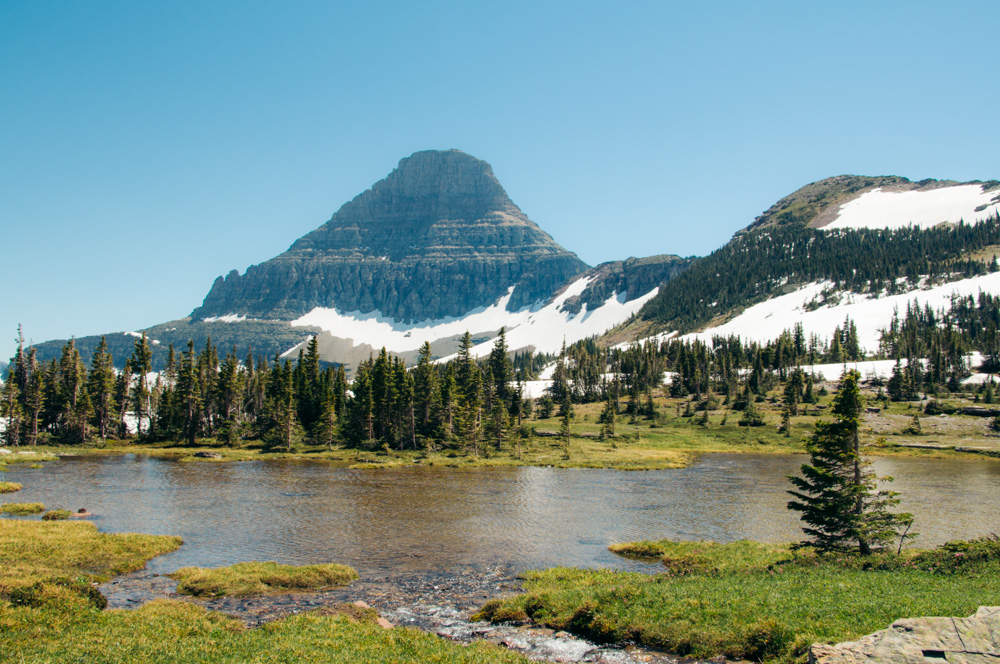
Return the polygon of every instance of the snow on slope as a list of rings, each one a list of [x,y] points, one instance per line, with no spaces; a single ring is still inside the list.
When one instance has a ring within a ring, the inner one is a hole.
[[[558,352],[564,339],[569,343],[604,332],[629,318],[657,293],[657,289],[626,303],[625,295],[614,294],[599,308],[590,311],[586,305],[577,314],[561,311],[567,299],[582,294],[593,278],[585,277],[573,282],[549,304],[512,312],[507,310],[513,289],[491,306],[478,308],[460,317],[453,317],[411,324],[398,323],[392,318],[383,317],[376,312],[364,314],[357,311],[345,314],[330,308],[316,308],[292,322],[291,326],[315,326],[337,337],[398,353],[416,350],[425,342],[462,335],[467,331],[472,333],[495,332],[505,326],[508,346],[512,350],[534,345],[537,352]],[[476,356],[488,354],[493,345],[491,341],[472,348]]]
[[[927,289],[875,298],[855,293],[842,293],[841,303],[833,306],[824,306],[809,312],[804,306],[815,299],[826,288],[830,286],[829,282],[811,284],[788,294],[774,298],[749,308],[735,318],[722,325],[705,331],[683,336],[685,340],[700,339],[708,343],[713,336],[738,336],[747,341],[767,342],[776,338],[786,329],[791,329],[796,322],[801,322],[807,337],[814,333],[828,340],[834,329],[849,316],[856,323],[860,344],[868,351],[878,350],[879,330],[888,326],[895,309],[903,316],[909,302],[918,301],[921,307],[929,304],[933,309],[948,308],[952,293],[977,296],[980,291],[1000,295],[1000,272],[934,286]]]
[[[1000,201],[993,202],[1000,192],[996,190],[984,192],[981,186],[973,184],[945,187],[936,189],[889,192],[876,188],[841,206],[839,214],[835,221],[823,227],[826,230],[853,228],[898,228],[913,225],[927,227],[943,222],[956,222],[963,220],[968,223],[977,223],[1000,211]],[[985,209],[977,212],[975,208],[986,205]]]

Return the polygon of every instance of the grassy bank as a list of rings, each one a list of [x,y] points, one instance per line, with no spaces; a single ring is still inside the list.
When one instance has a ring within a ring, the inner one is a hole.
[[[345,585],[358,578],[356,571],[348,566],[333,564],[305,565],[301,566],[283,565],[272,562],[246,562],[220,568],[187,567],[178,570],[170,576],[178,581],[177,592],[201,597],[236,596],[242,597],[294,591],[321,590]]]
[[[270,623],[258,629],[246,630],[240,621],[181,601],[157,600],[136,611],[116,610],[102,611],[103,599],[92,583],[142,567],[150,558],[173,550],[182,544],[178,537],[101,534],[88,522],[0,521],[0,661],[61,663],[98,662],[113,664],[147,664],[197,662],[202,664],[295,662],[370,663],[436,662],[460,664],[527,664],[528,660],[495,646],[479,643],[466,648],[433,635],[404,628],[385,630],[372,622],[373,612],[323,609]],[[335,576],[337,582],[345,578],[344,567]]]
[[[980,605],[1000,605],[1000,541],[986,541],[899,556],[878,556],[863,560],[852,556],[823,557],[777,545],[742,542],[725,545],[700,542],[639,542],[616,547],[617,552],[661,559],[665,572],[655,576],[603,570],[554,569],[528,573],[524,594],[486,604],[480,616],[494,621],[527,620],[556,629],[565,629],[603,642],[631,641],[695,657],[725,656],[758,660],[788,662],[803,661],[810,643],[847,641],[884,628],[898,618],[927,615],[966,616]]]
[[[175,537],[127,534],[100,534],[92,523],[84,522],[48,522],[1,519],[0,524],[0,568],[0,605],[15,595],[30,604],[48,596],[64,598],[68,596],[62,589],[74,592],[84,588],[86,596],[90,596],[90,584],[141,568],[153,557],[175,550],[181,545],[181,539]],[[26,593],[37,598],[28,602]]]
[[[10,482],[0,481],[0,493],[11,493],[16,492],[22,489],[22,485],[14,482]]]
[[[182,661],[204,664],[302,662],[321,662],[335,664],[386,664],[431,662],[446,664],[527,664],[531,661],[489,643],[475,643],[465,648],[434,635],[407,628],[383,629],[373,623],[343,615],[326,616],[319,612],[300,614],[247,631],[239,621],[184,602],[158,600],[134,611],[77,611],[70,614],[0,608],[0,638],[8,661],[60,663],[97,662],[112,664],[175,664]]]

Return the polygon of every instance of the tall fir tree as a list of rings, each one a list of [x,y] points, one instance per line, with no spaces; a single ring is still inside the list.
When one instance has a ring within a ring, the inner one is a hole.
[[[898,537],[901,527],[913,518],[909,514],[893,514],[889,509],[898,503],[895,493],[878,489],[876,477],[867,468],[860,450],[860,419],[864,409],[864,399],[858,386],[859,374],[852,370],[845,373],[832,407],[836,422],[817,422],[815,433],[808,446],[812,463],[801,465],[801,476],[788,477],[794,488],[788,492],[795,498],[787,504],[790,509],[800,512],[804,531],[809,537],[808,543],[823,551],[835,551],[856,547],[860,554],[867,555]]]
[[[135,342],[132,355],[129,361],[131,370],[137,379],[132,393],[133,403],[133,409],[136,419],[137,434],[142,435],[143,431],[142,426],[144,420],[148,421],[151,417],[150,398],[151,394],[148,382],[148,375],[152,369],[152,353],[145,331]]]
[[[109,434],[115,412],[115,374],[112,357],[108,349],[106,338],[102,338],[92,357],[91,370],[88,377],[88,390],[94,411],[94,416],[98,434],[102,440],[107,439]]]

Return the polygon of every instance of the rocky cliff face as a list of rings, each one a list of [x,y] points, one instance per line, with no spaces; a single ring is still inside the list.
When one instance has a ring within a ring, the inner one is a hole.
[[[398,167],[384,179],[339,209],[326,224],[295,242],[288,251],[239,275],[236,271],[216,281],[201,307],[191,313],[195,320],[234,313],[260,319],[293,319],[317,307],[334,308],[342,312],[378,312],[403,323],[461,315],[475,308],[490,305],[514,288],[508,307],[511,311],[549,297],[566,281],[587,269],[587,265],[534,224],[509,198],[487,163],[457,150],[419,152],[400,161]]]
[[[563,307],[564,312],[578,313],[585,304],[591,312],[600,307],[613,295],[617,295],[625,303],[645,295],[678,275],[690,266],[694,259],[681,257],[674,255],[658,255],[649,257],[639,258],[632,257],[623,261],[613,261],[601,264],[591,269],[586,275],[592,279],[585,290],[578,296],[567,299]]]

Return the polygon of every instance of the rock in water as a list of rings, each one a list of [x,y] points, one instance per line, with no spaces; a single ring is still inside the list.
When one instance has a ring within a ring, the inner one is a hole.
[[[491,305],[514,287],[508,308],[512,310],[549,298],[562,284],[587,269],[587,265],[544,232],[512,202],[486,162],[457,150],[418,152],[400,161],[398,167],[381,181],[340,208],[326,224],[296,241],[286,252],[239,275],[236,271],[217,279],[202,306],[191,313],[194,320],[234,313],[260,319],[292,320],[316,307],[335,308],[342,312],[378,312],[397,321],[410,322],[462,315],[477,307]]]

